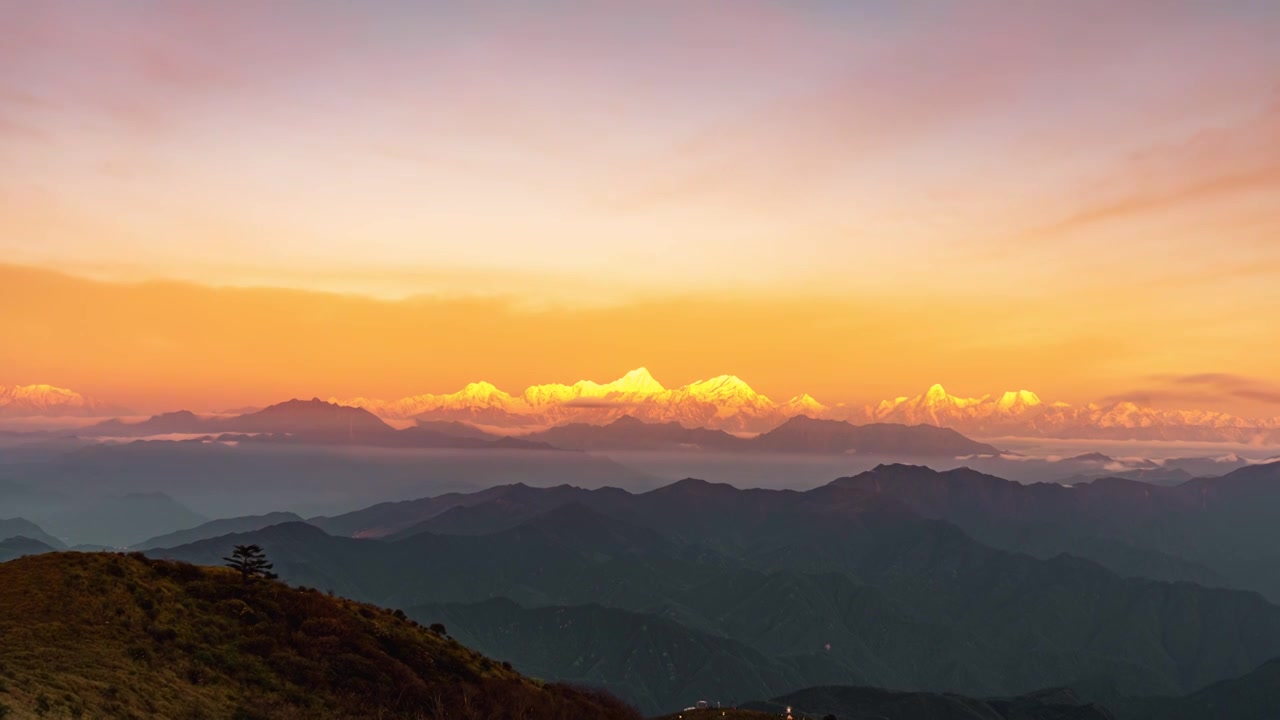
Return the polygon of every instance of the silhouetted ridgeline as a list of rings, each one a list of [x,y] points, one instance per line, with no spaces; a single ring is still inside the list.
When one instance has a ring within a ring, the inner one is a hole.
[[[1276,554],[1274,519],[1280,511],[1280,465],[1259,465],[1169,488],[1110,478],[1079,486],[1023,485],[964,469],[938,473],[924,467],[888,465],[808,491],[748,490],[688,478],[650,492],[514,485],[373,506],[347,514],[297,521],[287,514],[230,518],[199,525],[169,536],[188,543],[148,551],[153,555],[218,566],[234,544],[264,546],[284,580],[402,611],[423,624],[443,622],[463,644],[533,676],[607,689],[650,715],[668,712],[703,698],[734,704],[787,695],[803,688],[891,688],[922,701],[922,691],[974,698],[1016,697],[1064,686],[1126,718],[1154,719],[1165,706],[1187,718],[1210,717],[1230,697],[1249,698],[1240,713],[1276,700],[1270,661],[1280,656],[1280,608],[1254,593],[1221,586],[1273,583],[1280,569],[1264,563]],[[49,545],[20,537],[0,540],[0,558],[51,550]],[[11,522],[10,527],[36,532],[31,523]],[[1004,701],[983,700],[996,713]]]
[[[640,495],[613,489],[499,487],[476,493],[378,505],[349,515],[281,525],[154,552],[158,555],[214,564],[230,544],[255,543],[267,548],[283,578],[405,611],[423,621],[441,617],[469,645],[540,676],[605,686],[652,714],[687,705],[694,695],[741,703],[810,686],[842,685],[954,692],[973,697],[1017,696],[1048,687],[1098,687],[1099,677],[1111,682],[1111,697],[1180,696],[1252,671],[1280,654],[1280,609],[1256,594],[1166,579],[1175,573],[1213,575],[1229,565],[1203,566],[1134,541],[1159,535],[1114,535],[1111,528],[1175,528],[1235,522],[1239,536],[1221,535],[1223,548],[1268,531],[1241,508],[1266,505],[1274,487],[1253,469],[1185,488],[1137,487],[1121,480],[1078,487],[1023,486],[969,471],[938,473],[921,467],[885,466],[807,492],[747,490],[690,479]],[[1013,551],[1029,537],[1042,547],[1039,557]],[[1078,549],[1100,562],[1062,554]]]
[[[626,415],[607,424],[572,423],[518,437],[494,436],[458,422],[428,422],[398,430],[366,410],[313,399],[309,401],[295,399],[245,414],[226,417],[199,416],[185,411],[162,414],[135,423],[111,419],[75,432],[86,436],[143,437],[178,434],[201,435],[247,443],[330,443],[399,448],[633,450],[674,450],[684,448],[736,452],[841,453],[855,452],[919,456],[996,455],[999,449],[970,439],[952,429],[933,426],[880,423],[854,425],[844,421],[813,419],[800,414],[753,438],[742,438],[714,428],[688,427],[677,422],[649,423]]]

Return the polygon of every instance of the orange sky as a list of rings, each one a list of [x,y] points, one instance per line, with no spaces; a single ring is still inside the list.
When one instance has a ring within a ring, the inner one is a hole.
[[[394,398],[417,393],[454,391],[470,380],[487,380],[514,391],[533,383],[612,379],[643,364],[668,387],[723,373],[734,373],[777,400],[807,391],[827,403],[872,401],[921,391],[934,380],[965,396],[1026,387],[1051,400],[1083,401],[1166,387],[1154,374],[1191,375],[1209,368],[1258,379],[1260,391],[1273,376],[1280,345],[1274,332],[1258,333],[1258,317],[1276,317],[1280,304],[1276,293],[1232,316],[1188,286],[1129,288],[1123,293],[1094,286],[1070,296],[997,301],[929,296],[907,299],[699,295],[654,298],[598,307],[527,307],[498,298],[425,298],[390,301],[296,290],[220,288],[165,282],[134,284],[102,283],[29,268],[0,265],[0,303],[7,309],[0,363],[8,383],[50,382],[144,409],[224,409],[293,397],[364,396]],[[1226,396],[1190,404],[1274,415],[1275,405]]]
[[[1273,3],[1142,0],[1063,3],[631,2],[280,3],[137,2],[124,6],[51,1],[6,7],[0,27],[0,263],[0,384],[50,382],[146,409],[256,405],[292,395],[385,396],[447,391],[483,378],[515,391],[531,383],[611,378],[644,364],[667,386],[734,372],[777,400],[807,391],[826,402],[864,402],[918,392],[935,381],[964,396],[1024,387],[1071,403],[1122,395],[1273,417],[1280,330],[1280,7]],[[1204,374],[1234,378],[1221,389],[1169,379]]]

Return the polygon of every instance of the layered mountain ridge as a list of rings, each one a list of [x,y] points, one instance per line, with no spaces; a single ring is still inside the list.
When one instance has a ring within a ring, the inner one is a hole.
[[[128,438],[195,436],[191,440],[242,443],[333,444],[409,448],[540,450],[643,449],[652,450],[689,448],[750,452],[762,451],[836,454],[897,452],[925,456],[997,456],[1001,451],[995,447],[972,440],[949,428],[876,423],[865,425],[795,416],[768,432],[747,438],[712,429],[685,426],[677,422],[649,423],[627,414],[605,425],[570,423],[517,437],[484,433],[456,421],[421,421],[418,425],[397,430],[366,409],[322,401],[294,399],[243,415],[228,417],[207,417],[184,411],[159,415],[136,423],[111,419],[76,431],[91,437]]]
[[[887,423],[949,427],[966,434],[990,437],[1019,436],[1083,439],[1209,441],[1268,443],[1280,442],[1280,418],[1250,419],[1215,411],[1154,409],[1126,401],[1080,405],[1045,401],[1034,392],[1024,389],[973,398],[953,396],[937,383],[918,396],[903,396],[868,406],[827,405],[805,393],[779,403],[757,392],[737,376],[723,375],[673,389],[666,388],[642,367],[604,385],[590,381],[530,386],[519,394],[510,394],[486,382],[473,383],[453,394],[411,396],[394,401],[359,398],[330,401],[363,408],[381,417],[394,420],[459,421],[518,431],[570,423],[606,424],[627,415],[649,422],[677,422],[683,425],[735,432],[765,432],[796,416],[840,420],[856,424]]]
[[[1034,392],[1022,390],[973,398],[963,398],[948,394],[942,386],[934,384],[926,393],[913,397],[901,397],[864,408],[864,417],[871,421],[948,426],[969,434],[984,436],[1024,436],[1081,439],[1219,441],[1242,442],[1274,442],[1280,439],[1280,418],[1248,419],[1221,412],[1198,410],[1166,410],[1144,407],[1129,401],[1074,406],[1063,402],[1046,403]]]
[[[571,423],[605,425],[627,416],[649,423],[670,423],[742,434],[767,432],[798,416],[849,422],[856,425],[880,423],[945,427],[975,437],[1025,437],[1106,440],[1188,441],[1280,444],[1280,418],[1248,418],[1217,411],[1157,409],[1124,400],[1080,405],[1046,401],[1033,391],[1023,389],[974,397],[954,396],[937,383],[919,395],[897,397],[872,405],[825,404],[805,392],[780,403],[756,391],[736,375],[722,375],[667,389],[643,366],[605,384],[583,379],[570,385],[556,383],[531,386],[514,395],[486,381],[473,382],[454,393],[414,395],[391,401],[365,397],[328,399],[331,404],[363,409],[383,420],[428,423],[463,423],[507,434],[522,434]],[[128,412],[70,390],[44,385],[0,387],[0,417],[105,417]]]
[[[1178,696],[1246,675],[1280,655],[1280,610],[1256,591],[1275,591],[1274,552],[1239,561],[1273,531],[1277,468],[1263,465],[1169,489],[1112,479],[1078,487],[1026,486],[968,470],[936,472],[924,466],[886,465],[806,491],[743,489],[689,478],[648,492],[516,485],[389,504],[151,551],[152,556],[216,565],[230,545],[254,543],[267,549],[284,579],[399,609],[421,622],[443,621],[463,643],[535,676],[604,687],[652,714],[686,706],[697,697],[734,702],[832,683],[1005,698],[1052,686],[1078,688],[1086,698]],[[1211,544],[1183,539],[1217,537]],[[1078,717],[1060,713],[1027,717]]]

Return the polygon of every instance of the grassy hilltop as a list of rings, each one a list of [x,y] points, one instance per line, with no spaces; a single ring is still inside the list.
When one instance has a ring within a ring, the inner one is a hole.
[[[174,720],[308,718],[471,718],[518,717],[576,720],[638,718],[635,712],[603,694],[534,681],[394,612],[262,579],[245,586],[234,571],[143,558],[139,555],[57,553],[23,558],[0,564],[0,717],[10,720],[33,718],[170,718]]]

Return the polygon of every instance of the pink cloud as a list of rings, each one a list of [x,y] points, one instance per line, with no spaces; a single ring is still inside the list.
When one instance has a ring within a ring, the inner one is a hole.
[[[1202,130],[1181,143],[1168,143],[1146,148],[1120,161],[1109,176],[1091,183],[1083,192],[1084,200],[1076,211],[1063,219],[1031,231],[1029,237],[1045,239],[1092,225],[1171,208],[1192,206],[1198,201],[1280,185],[1280,115],[1280,97],[1278,93],[1278,100],[1259,114],[1234,124]]]
[[[615,208],[641,210],[660,204],[710,198],[730,203],[779,208],[844,174],[912,149],[915,144],[946,142],[962,148],[988,141],[994,154],[1016,150],[1016,143],[1072,137],[1078,143],[1141,137],[1142,129],[1167,105],[1203,95],[1212,96],[1224,85],[1234,88],[1236,96],[1252,94],[1280,76],[1261,59],[1276,60],[1273,45],[1261,29],[1227,13],[1205,15],[1195,3],[1134,2],[1118,3],[1090,0],[1078,3],[966,3],[954,5],[885,42],[872,41],[838,56],[843,68],[829,83],[772,97],[754,112],[716,124],[684,139],[637,173],[641,179],[604,200]],[[1188,62],[1204,46],[1233,48],[1230,54]],[[938,162],[959,166],[970,159],[949,155],[945,144],[932,153]],[[1008,132],[1008,137],[991,138],[995,131]],[[1136,95],[1144,105],[1129,106]]]

